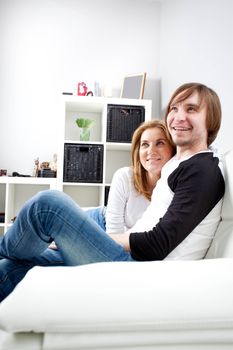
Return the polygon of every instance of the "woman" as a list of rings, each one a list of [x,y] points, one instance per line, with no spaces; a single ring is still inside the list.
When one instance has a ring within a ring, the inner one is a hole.
[[[154,119],[143,123],[135,130],[132,139],[131,155],[132,159],[132,166],[120,168],[115,173],[113,177],[109,194],[107,208],[102,207],[93,209],[87,211],[90,216],[108,233],[115,233],[124,232],[131,228],[140,217],[150,203],[151,195],[157,181],[160,177],[162,167],[175,153],[175,147],[163,121]]]

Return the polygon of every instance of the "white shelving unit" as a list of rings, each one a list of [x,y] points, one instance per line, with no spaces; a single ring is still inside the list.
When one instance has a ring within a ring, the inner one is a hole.
[[[108,105],[129,107],[142,106],[145,110],[145,120],[151,120],[151,110],[152,104],[151,100],[128,99],[118,98],[68,96],[64,96],[63,103],[63,123],[60,130],[61,134],[60,138],[63,140],[58,157],[58,185],[59,189],[70,195],[81,207],[89,207],[103,205],[105,201],[105,188],[110,186],[113,174],[120,167],[131,165],[131,144],[128,142],[124,143],[120,142],[107,142],[107,115]],[[64,145],[70,143],[80,145],[103,145],[103,178],[100,183],[82,182],[71,182],[63,181],[64,161]],[[91,140],[87,142],[79,141],[79,129],[74,121],[78,118],[89,118],[95,120],[95,124],[91,131]]]
[[[61,141],[58,151],[57,178],[12,177],[4,176],[0,176],[0,212],[1,216],[0,227],[0,235],[4,234],[12,224],[12,220],[16,217],[19,211],[25,202],[39,191],[50,189],[57,189],[63,191],[69,195],[82,207],[89,207],[103,205],[105,201],[105,190],[110,186],[113,174],[120,167],[131,165],[131,143],[107,142],[107,113],[108,105],[127,106],[143,106],[145,109],[145,120],[151,120],[151,100],[140,100],[116,98],[68,96],[63,96],[62,101],[60,121],[59,136]],[[63,175],[64,165],[64,144],[71,144],[87,147],[87,145],[95,146],[100,145],[103,149],[102,179],[99,183],[91,182],[70,182],[64,181]],[[74,121],[79,117],[95,119],[95,125],[91,131],[91,140],[87,142],[83,142],[79,141],[79,129]]]
[[[44,178],[22,177],[14,177],[2,176],[0,179],[0,213],[3,214],[4,212],[4,222],[0,222],[0,235],[5,233],[10,226],[12,225],[12,221],[18,213],[20,209],[26,201],[38,192],[43,190],[50,189],[57,189],[57,178]]]

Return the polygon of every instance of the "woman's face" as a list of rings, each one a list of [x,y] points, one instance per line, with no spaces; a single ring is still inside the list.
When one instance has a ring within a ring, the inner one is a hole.
[[[162,129],[158,127],[153,127],[147,129],[142,133],[140,141],[139,156],[140,161],[143,167],[154,176],[160,176],[161,170],[163,166],[173,155],[173,148],[169,143]]]

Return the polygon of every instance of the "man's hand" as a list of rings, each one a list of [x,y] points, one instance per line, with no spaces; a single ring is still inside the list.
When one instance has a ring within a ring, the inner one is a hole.
[[[122,245],[125,250],[126,251],[130,251],[129,238],[129,234],[127,233],[121,233],[117,234],[109,234],[110,237],[116,242],[121,245]]]
[[[48,247],[49,249],[58,250],[57,246],[56,246],[55,242],[52,242]]]

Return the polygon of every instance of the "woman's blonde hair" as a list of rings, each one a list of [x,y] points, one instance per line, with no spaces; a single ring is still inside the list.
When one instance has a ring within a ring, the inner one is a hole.
[[[148,186],[147,171],[142,165],[140,161],[139,153],[140,147],[141,136],[144,131],[151,128],[158,128],[162,130],[166,139],[171,147],[174,156],[175,152],[175,146],[173,142],[165,124],[162,120],[152,119],[152,120],[144,122],[135,130],[132,138],[131,153],[133,172],[133,182],[136,190],[145,197],[149,200],[151,199],[151,194],[148,190]]]

